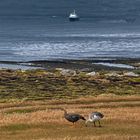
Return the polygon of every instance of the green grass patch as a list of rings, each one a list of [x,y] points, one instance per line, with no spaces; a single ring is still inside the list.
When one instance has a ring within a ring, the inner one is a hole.
[[[30,113],[38,111],[45,110],[47,108],[40,108],[36,109],[32,108],[33,109],[12,109],[14,110],[11,109],[7,111],[3,112],[7,114],[20,113],[18,114],[23,113]]]
[[[23,131],[29,129],[33,128],[32,127],[31,125],[25,124],[13,124],[9,125],[0,127],[0,131]]]

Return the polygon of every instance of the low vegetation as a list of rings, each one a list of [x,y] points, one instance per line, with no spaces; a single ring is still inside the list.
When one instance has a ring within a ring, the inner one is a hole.
[[[76,74],[71,76],[66,74],[67,75],[61,74],[60,70],[55,70],[50,72],[45,70],[29,70],[25,71],[19,70],[0,70],[0,101],[3,102],[11,100],[40,100],[61,99],[72,99],[81,97],[92,96],[97,96],[102,94],[109,95],[107,94],[122,95],[134,95],[139,94],[140,88],[140,76],[136,77],[123,76],[123,72],[119,72],[116,74],[121,76],[109,76],[107,71],[100,72],[92,76],[91,75],[87,75],[87,72],[76,72]]]

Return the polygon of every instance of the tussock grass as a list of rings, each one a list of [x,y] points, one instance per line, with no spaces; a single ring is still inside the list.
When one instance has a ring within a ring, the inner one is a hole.
[[[49,72],[45,70],[31,70],[23,71],[17,70],[10,71],[12,70],[0,70],[0,102],[17,101],[38,101],[54,99],[75,99],[80,97],[93,96],[97,96],[102,94],[127,95],[134,95],[139,94],[140,86],[140,76],[136,77],[128,77],[124,76],[120,77],[108,76],[104,72],[100,72],[95,76],[87,76],[85,71],[85,73],[80,72],[74,76],[65,76],[60,73],[61,72],[55,71]],[[123,74],[123,72],[120,73]]]

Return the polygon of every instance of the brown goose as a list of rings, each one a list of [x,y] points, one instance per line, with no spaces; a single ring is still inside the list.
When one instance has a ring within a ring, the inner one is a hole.
[[[84,117],[79,114],[73,113],[66,113],[68,112],[64,109],[60,109],[64,111],[64,118],[68,121],[73,123],[73,124],[79,120],[82,119],[82,120],[86,120]]]

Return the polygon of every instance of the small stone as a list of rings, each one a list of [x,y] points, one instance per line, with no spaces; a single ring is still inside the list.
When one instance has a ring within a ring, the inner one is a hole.
[[[111,72],[113,73],[109,73],[105,74],[105,76],[114,77],[121,77],[121,75],[115,72]]]
[[[85,75],[90,76],[95,76],[96,74],[97,73],[93,71],[93,72],[88,73]]]
[[[136,77],[140,76],[139,75],[133,72],[127,72],[123,74],[125,75],[124,76]]]
[[[61,75],[66,76],[75,76],[77,74],[75,70],[67,69],[58,68],[55,70],[59,70]]]

